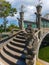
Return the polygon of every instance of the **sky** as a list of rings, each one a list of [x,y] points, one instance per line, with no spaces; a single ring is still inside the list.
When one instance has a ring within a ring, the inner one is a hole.
[[[24,5],[24,19],[27,20],[31,21],[35,21],[36,17],[35,13],[36,11],[36,7],[38,4],[39,3],[39,0],[5,0],[8,1],[11,5],[12,7],[16,8],[18,12],[17,11],[17,15],[16,13],[14,17],[12,17],[8,16],[7,18],[8,22],[9,20],[8,25],[11,23],[18,25],[17,17],[18,18],[19,18],[19,14],[21,5]],[[42,16],[46,15],[48,13],[49,15],[49,0],[41,0],[40,2],[42,2],[41,6],[42,4],[42,13],[41,11]],[[0,20],[0,23],[2,21],[3,23],[3,20]]]

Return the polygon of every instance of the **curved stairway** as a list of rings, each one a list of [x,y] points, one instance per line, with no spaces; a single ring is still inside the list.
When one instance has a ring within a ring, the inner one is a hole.
[[[26,33],[23,32],[25,31],[22,31],[16,35],[11,41],[4,46],[3,47],[1,50],[0,57],[0,61],[5,65],[26,65],[25,59],[27,59],[25,58],[29,59],[31,58],[27,58],[25,53],[24,50],[26,50],[27,47],[26,47],[28,43],[25,37]],[[26,44],[26,42],[27,42],[27,43]]]

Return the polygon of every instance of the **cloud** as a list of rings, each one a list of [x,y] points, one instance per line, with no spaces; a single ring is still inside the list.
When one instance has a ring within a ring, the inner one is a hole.
[[[35,14],[34,14],[36,10],[35,6],[39,3],[39,0],[5,0],[8,1],[11,3],[12,7],[13,7],[17,8],[18,12],[19,13],[21,4],[25,4],[24,5],[26,9],[25,8],[26,11],[25,12],[24,19],[31,20],[35,21],[33,20],[35,20]],[[42,13],[43,17],[46,13],[49,13],[49,0],[41,0],[42,2]],[[17,14],[16,13],[15,17],[19,17],[19,14]]]
[[[26,10],[25,14],[24,19],[29,20],[33,20],[34,17],[33,16],[36,10],[37,9],[33,6],[30,5],[24,8],[27,8],[24,10]]]
[[[49,13],[49,0],[42,0],[42,4],[43,2],[42,7],[42,11],[44,14]]]

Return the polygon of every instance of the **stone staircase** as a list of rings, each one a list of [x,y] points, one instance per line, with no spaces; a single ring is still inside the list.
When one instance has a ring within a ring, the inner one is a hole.
[[[23,51],[27,50],[27,48],[28,42],[26,42],[30,40],[28,40],[29,38],[27,36],[27,40],[25,36],[27,34],[23,32],[25,31],[22,31],[16,35],[9,43],[5,44],[1,50],[0,55],[0,61],[5,65],[26,65],[26,61],[24,60],[29,59],[31,58],[27,58],[25,52]]]

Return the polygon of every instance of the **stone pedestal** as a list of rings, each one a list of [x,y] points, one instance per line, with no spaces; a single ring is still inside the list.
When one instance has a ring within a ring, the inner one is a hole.
[[[35,13],[36,15],[36,24],[39,31],[41,28],[41,12],[42,6],[41,5],[37,5],[36,10],[37,8],[37,12]],[[38,36],[40,40],[41,34],[41,30],[38,35]]]

